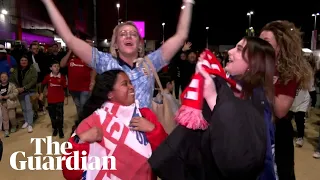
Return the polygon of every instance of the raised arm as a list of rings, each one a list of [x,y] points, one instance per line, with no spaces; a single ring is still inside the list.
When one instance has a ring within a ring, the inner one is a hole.
[[[185,8],[181,10],[181,12],[178,24],[176,33],[163,44],[161,48],[162,48],[162,56],[165,61],[170,61],[175,54],[179,51],[184,44],[188,37],[191,22],[193,5],[194,4],[194,0],[183,0]]]
[[[58,10],[53,1],[54,0],[42,0],[48,12],[50,18],[56,30],[63,40],[71,50],[87,64],[91,64],[92,58],[92,48],[89,44],[82,40],[74,36],[68,26],[61,14]]]
[[[62,68],[67,66],[68,61],[72,52],[70,49],[67,53],[62,59],[60,63],[60,67],[62,67]]]

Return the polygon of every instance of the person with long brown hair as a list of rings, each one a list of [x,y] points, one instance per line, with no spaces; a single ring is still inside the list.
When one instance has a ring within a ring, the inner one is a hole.
[[[86,63],[90,65],[99,74],[112,69],[121,69],[126,72],[133,84],[136,90],[136,97],[141,107],[151,107],[153,88],[154,90],[154,78],[152,74],[147,72],[144,66],[138,66],[142,62],[140,58],[144,58],[144,42],[136,26],[133,22],[125,22],[118,25],[114,28],[110,46],[110,53],[99,52],[98,49],[90,46],[90,45],[73,35],[65,21],[52,0],[42,0],[47,10],[53,24],[59,34],[70,49],[80,58]],[[152,64],[157,71],[159,71],[168,64],[174,55],[181,49],[188,37],[192,14],[194,0],[183,0],[184,9],[182,9],[178,24],[176,33],[172,37],[165,41],[160,48],[147,56],[151,60]]]
[[[205,60],[200,56],[197,66],[197,71],[203,75],[204,79],[203,96],[205,100],[202,110],[203,117],[209,124],[207,129],[203,130],[194,130],[185,126],[180,123],[160,146],[153,153],[149,161],[154,173],[162,179],[170,180],[179,179],[195,179],[199,180],[214,179],[218,179],[275,180],[274,164],[272,153],[273,136],[274,132],[272,122],[272,106],[274,97],[273,80],[275,61],[275,53],[273,48],[268,42],[256,37],[244,37],[236,46],[228,52],[230,60],[225,69],[236,79],[242,83],[243,93],[243,99],[236,98],[231,89],[221,77],[212,78],[205,70],[201,70],[199,64],[204,63]],[[198,81],[191,81],[192,87],[194,90]],[[224,70],[219,68],[219,73]]]
[[[276,128],[275,139],[276,143],[275,148],[275,158],[277,166],[277,172],[280,180],[290,180],[295,179],[294,168],[294,157],[293,134],[293,129],[290,118],[287,115],[292,105],[298,89],[309,89],[310,81],[312,77],[312,71],[308,63],[303,57],[301,32],[293,23],[286,21],[274,21],[267,24],[262,28],[260,36],[263,39],[269,42],[275,50],[277,59],[276,64],[276,73],[274,77],[275,90],[274,107],[274,114],[276,118]]]

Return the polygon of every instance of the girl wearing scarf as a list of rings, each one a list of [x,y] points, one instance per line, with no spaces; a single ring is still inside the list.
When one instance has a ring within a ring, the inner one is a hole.
[[[115,180],[120,179],[125,180],[133,179],[146,180],[150,180],[155,178],[152,173],[147,161],[151,155],[153,150],[165,139],[167,135],[161,125],[157,120],[156,116],[149,108],[139,108],[138,103],[135,99],[135,91],[126,73],[120,70],[110,70],[96,77],[96,83],[93,89],[91,96],[85,105],[81,116],[82,122],[79,122],[74,134],[68,141],[73,144],[73,149],[67,151],[73,156],[73,151],[77,151],[81,152],[85,149],[88,157],[92,156],[97,157],[114,156],[116,159],[116,166],[117,170],[111,170],[107,171],[101,170],[89,170],[85,171],[81,170],[68,170],[65,161],[62,164],[64,177],[69,180],[92,179],[98,179],[102,180],[110,178]],[[79,158],[79,164],[81,169],[81,158]]]

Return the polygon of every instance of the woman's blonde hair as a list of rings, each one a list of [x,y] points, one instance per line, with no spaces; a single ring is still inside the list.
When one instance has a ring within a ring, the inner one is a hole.
[[[118,51],[116,47],[117,39],[119,32],[118,32],[121,27],[129,25],[129,26],[133,26],[136,30],[139,35],[139,44],[138,57],[144,57],[145,52],[144,50],[144,46],[143,39],[140,34],[137,27],[136,26],[132,21],[128,21],[123,23],[122,23],[118,25],[114,28],[112,37],[110,45],[110,52],[113,57],[118,57]]]
[[[274,36],[279,48],[279,51],[277,56],[278,62],[277,66],[277,70],[279,73],[279,80],[286,84],[291,80],[295,80],[300,83],[300,88],[304,89],[308,89],[310,85],[310,81],[312,77],[312,70],[306,59],[304,58],[302,50],[302,41],[300,29],[296,28],[294,24],[290,22],[286,21],[274,21],[267,24],[263,27],[261,31],[271,31],[274,35]]]

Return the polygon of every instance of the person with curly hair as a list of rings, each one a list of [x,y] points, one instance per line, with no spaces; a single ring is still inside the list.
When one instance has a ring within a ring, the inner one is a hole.
[[[293,134],[293,129],[290,118],[288,115],[289,110],[291,107],[298,91],[301,89],[305,90],[309,89],[310,81],[313,74],[309,64],[303,57],[301,32],[293,23],[286,21],[274,21],[267,24],[262,28],[260,36],[263,39],[267,41],[272,45],[276,52],[276,56],[277,60],[276,65],[276,73],[274,77],[275,90],[274,109],[274,114],[276,118],[275,123],[276,127],[275,140],[275,161],[277,165],[277,172],[280,180],[290,180],[295,179],[294,168],[294,157]]]

